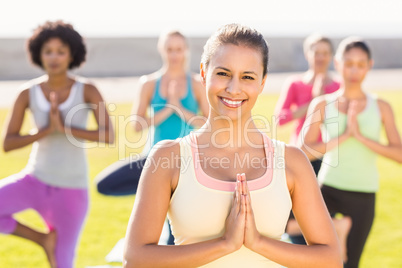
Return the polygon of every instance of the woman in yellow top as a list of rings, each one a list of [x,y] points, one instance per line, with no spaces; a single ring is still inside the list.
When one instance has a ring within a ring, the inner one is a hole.
[[[135,204],[127,231],[123,266],[128,267],[240,267],[342,267],[339,245],[311,166],[307,158],[299,149],[271,139],[259,131],[254,123],[251,112],[258,96],[262,91],[266,80],[268,57],[268,47],[262,35],[254,29],[236,24],[222,26],[205,44],[201,65],[201,79],[206,88],[209,105],[209,115],[206,124],[198,130],[183,138],[172,141],[162,141],[154,146],[141,177]],[[295,245],[280,241],[292,207],[309,245]],[[175,246],[157,245],[166,214],[170,220],[175,240]]]

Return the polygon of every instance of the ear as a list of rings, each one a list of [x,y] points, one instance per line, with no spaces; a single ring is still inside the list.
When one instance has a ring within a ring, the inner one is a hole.
[[[374,65],[374,61],[372,58],[369,63],[370,69],[372,69]]]
[[[262,92],[265,86],[265,84],[267,77],[267,73],[263,78],[261,85],[259,94]]]
[[[206,78],[205,67],[202,62],[200,65],[200,72],[201,82],[203,85],[204,87],[206,84]]]

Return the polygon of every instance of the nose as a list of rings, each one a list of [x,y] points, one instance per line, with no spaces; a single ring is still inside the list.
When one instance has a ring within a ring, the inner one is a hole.
[[[241,85],[239,79],[238,79],[234,77],[228,82],[228,84],[226,88],[226,92],[230,93],[232,95],[236,95],[240,94],[242,90],[241,89]]]
[[[351,73],[354,74],[358,73],[358,67],[354,66],[351,68]]]

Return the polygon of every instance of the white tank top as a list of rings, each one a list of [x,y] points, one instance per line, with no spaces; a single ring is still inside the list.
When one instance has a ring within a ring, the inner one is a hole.
[[[225,221],[229,213],[236,183],[218,180],[207,175],[198,164],[198,153],[195,134],[192,133],[180,140],[180,149],[181,169],[178,184],[171,200],[168,214],[176,244],[181,245],[195,243],[220,237],[224,234]],[[248,182],[250,191],[257,229],[265,236],[279,240],[284,232],[292,205],[286,181],[284,150],[285,143],[270,139],[263,134],[268,167],[264,175]],[[243,246],[240,250],[225,256],[203,267],[282,267],[275,263]]]
[[[49,185],[68,188],[87,188],[88,182],[88,174],[87,161],[84,142],[66,134],[62,133],[53,133],[33,143],[32,150],[26,167],[23,172],[33,175],[41,181]],[[59,105],[60,114],[65,125],[83,129],[86,128],[89,106],[84,100],[84,84],[77,80],[73,85],[67,99]],[[29,88],[29,106],[32,114],[33,122],[38,130],[47,126],[49,122],[50,103],[45,97],[38,83]]]

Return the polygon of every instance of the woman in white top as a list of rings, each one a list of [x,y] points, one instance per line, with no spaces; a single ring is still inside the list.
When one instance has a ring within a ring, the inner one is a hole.
[[[114,139],[113,129],[103,100],[96,87],[68,74],[69,70],[78,67],[85,61],[86,49],[82,37],[72,26],[61,21],[46,23],[38,27],[28,42],[28,52],[33,63],[45,71],[46,75],[32,81],[17,97],[7,124],[3,147],[6,152],[33,144],[28,163],[23,171],[0,181],[0,232],[17,236],[33,241],[44,248],[51,267],[70,268],[74,266],[75,251],[88,209],[88,166],[86,157],[84,140],[112,143]],[[34,209],[40,214],[50,231],[46,233],[39,232],[14,219],[12,215],[26,209]],[[35,129],[26,135],[20,133],[26,109],[32,113]],[[98,129],[86,130],[86,121],[91,110],[98,125]]]
[[[141,177],[139,188],[127,232],[124,259],[124,267],[236,267],[342,267],[339,246],[332,223],[324,204],[311,166],[306,156],[298,149],[270,139],[259,131],[254,123],[251,112],[258,96],[262,91],[266,80],[268,57],[268,48],[262,35],[254,29],[236,24],[222,26],[205,44],[201,67],[201,78],[206,88],[209,105],[209,115],[207,123],[197,131],[181,139],[160,142],[154,146]],[[299,223],[309,245],[294,245],[279,240],[284,231],[291,207]],[[171,222],[176,246],[157,245],[166,214]]]

